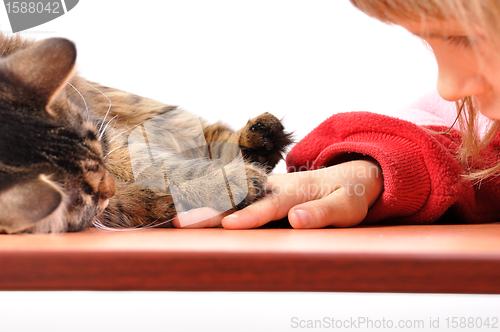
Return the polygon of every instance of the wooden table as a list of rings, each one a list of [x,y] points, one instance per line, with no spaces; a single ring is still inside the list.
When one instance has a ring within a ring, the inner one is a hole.
[[[51,235],[0,235],[0,290],[139,290],[226,291],[316,291],[446,293],[500,293],[500,224],[476,225],[382,226],[341,229],[302,230],[284,229],[262,229],[238,231],[220,229],[200,229],[196,230],[164,229],[129,231],[105,231],[94,229],[79,233]]]

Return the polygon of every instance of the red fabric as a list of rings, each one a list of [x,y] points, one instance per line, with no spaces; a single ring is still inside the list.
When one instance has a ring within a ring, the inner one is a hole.
[[[291,150],[286,159],[288,172],[316,169],[329,166],[336,157],[351,153],[360,153],[374,158],[381,166],[384,179],[384,191],[377,201],[372,207],[363,223],[373,223],[381,220],[403,224],[426,224],[434,222],[448,210],[453,213],[457,222],[472,223],[500,221],[500,206],[497,202],[500,192],[500,177],[494,177],[475,186],[469,181],[462,178],[464,171],[454,156],[460,143],[460,134],[455,130],[448,134],[438,135],[431,133],[430,129],[437,131],[447,130],[447,127],[421,127],[407,121],[383,115],[363,112],[353,112],[333,115],[312,131]],[[497,138],[483,154],[484,166],[493,166],[500,162],[500,139]]]

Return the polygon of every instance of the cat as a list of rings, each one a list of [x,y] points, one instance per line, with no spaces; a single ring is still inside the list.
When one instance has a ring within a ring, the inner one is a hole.
[[[76,48],[71,41],[61,38],[51,38],[36,42],[24,39],[17,35],[9,36],[0,34],[0,233],[53,233],[81,231],[95,224],[111,228],[172,227],[171,221],[177,213],[193,208],[207,206],[222,211],[227,211],[227,192],[230,192],[231,210],[241,209],[265,195],[266,176],[283,157],[287,147],[292,143],[292,134],[285,131],[281,121],[267,112],[252,119],[240,131],[234,131],[222,123],[209,124],[183,109],[85,80],[75,72]],[[162,144],[160,151],[155,151],[155,162],[150,150],[143,145],[156,140]],[[158,180],[158,172],[164,175],[163,182]],[[178,199],[177,203],[172,191],[174,187]],[[140,137],[134,142],[131,137]]]

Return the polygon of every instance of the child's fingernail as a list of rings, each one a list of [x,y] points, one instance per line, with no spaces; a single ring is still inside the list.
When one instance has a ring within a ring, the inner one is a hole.
[[[222,219],[226,222],[227,222],[231,223],[236,221],[239,217],[237,214],[232,214],[227,216]]]
[[[190,212],[192,211],[184,211],[177,213],[177,216],[176,216],[179,223],[180,227],[185,227],[190,225],[196,223],[196,220],[192,220],[193,213]]]
[[[296,209],[294,211],[295,215],[298,220],[300,225],[303,227],[307,227],[311,222],[311,217],[310,213],[304,210]]]

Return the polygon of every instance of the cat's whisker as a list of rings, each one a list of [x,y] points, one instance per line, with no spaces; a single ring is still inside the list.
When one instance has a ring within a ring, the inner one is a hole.
[[[101,141],[101,139],[108,126],[110,122],[118,117],[118,114],[116,115],[107,122],[99,136],[98,141]]]
[[[169,219],[159,223],[155,223],[156,221],[150,223],[144,226],[138,226],[130,228],[115,228],[104,225],[100,220],[96,218],[93,222],[93,226],[99,229],[111,231],[133,231],[149,229],[155,228],[165,224],[169,223],[174,219]]]
[[[139,126],[143,124],[145,122],[142,122],[138,124],[133,126],[130,128],[124,131],[119,133],[116,135],[111,139],[102,147],[104,147],[108,146],[112,141],[121,136],[129,131],[134,129]]]
[[[90,114],[88,106],[85,99],[78,89],[70,83],[68,81],[68,85],[70,85],[81,97],[83,101],[86,108],[87,113],[87,117],[88,119],[90,118]]]
[[[123,163],[117,162],[110,160],[106,161],[105,162],[105,166],[107,167],[114,166],[119,167],[123,165]]]
[[[99,229],[111,231],[127,231],[132,230],[134,229],[124,228],[115,228],[104,225],[99,219],[95,219],[93,222],[93,226]]]
[[[102,123],[99,129],[100,136],[99,137],[99,142],[101,138],[103,133],[102,129],[104,124],[104,122],[106,122],[107,117],[111,109],[112,105],[111,99],[105,94],[101,91],[91,84],[89,82],[85,81],[87,84],[96,90],[100,93],[105,97],[107,98],[109,102],[109,106],[106,113]]]
[[[165,224],[171,223],[173,220],[173,218],[166,220],[159,223],[158,223],[155,221],[143,226],[142,225],[136,226],[130,230],[139,230],[150,229],[160,227]]]
[[[119,146],[113,149],[109,152],[103,157],[103,160],[106,160],[107,157],[114,152],[119,149],[123,147],[121,146]]]
[[[103,224],[102,223],[99,219],[96,218],[92,223],[94,227],[101,229],[104,229],[109,228]]]

